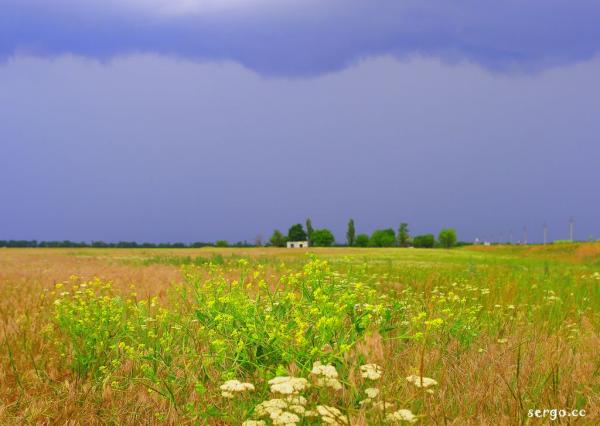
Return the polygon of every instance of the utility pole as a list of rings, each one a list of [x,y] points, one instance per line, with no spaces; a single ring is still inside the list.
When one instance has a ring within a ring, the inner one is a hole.
[[[523,240],[523,244],[527,245],[528,243],[528,235],[527,226],[524,226],[523,231],[523,235],[524,239]]]
[[[512,246],[513,242],[513,232],[512,228],[509,232],[509,242]]]
[[[543,242],[545,246],[547,244],[547,240],[548,228],[546,221],[543,226]]]
[[[574,240],[574,224],[575,222],[573,217],[572,216],[569,220],[569,227],[570,241],[573,242]]]

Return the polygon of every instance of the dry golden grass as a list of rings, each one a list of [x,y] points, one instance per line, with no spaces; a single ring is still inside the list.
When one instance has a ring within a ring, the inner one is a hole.
[[[520,316],[509,317],[495,334],[481,335],[467,348],[454,339],[432,342],[425,347],[403,338],[388,339],[376,333],[371,334],[350,353],[346,361],[356,370],[361,356],[384,367],[384,387],[390,397],[412,407],[421,417],[420,424],[461,425],[495,425],[546,424],[550,419],[529,419],[526,411],[535,408],[572,408],[582,406],[587,410],[587,416],[576,420],[565,418],[560,423],[600,425],[600,366],[599,299],[590,303],[591,308],[578,313],[576,303],[563,312],[557,327],[549,326],[550,320],[532,324],[522,320],[528,315],[525,307]],[[157,296],[167,304],[170,284],[182,281],[178,266],[159,262],[147,264],[143,260],[158,256],[169,258],[179,256],[236,256],[265,261],[268,276],[278,277],[278,264],[283,261],[292,269],[304,262],[304,251],[266,249],[196,249],[192,250],[94,249],[0,249],[0,424],[50,424],[73,425],[116,424],[189,424],[189,420],[167,401],[139,385],[116,391],[107,382],[99,389],[71,372],[44,334],[44,327],[50,322],[52,305],[39,295],[75,274],[85,280],[97,277],[113,281],[116,293],[128,294],[133,283],[140,299]],[[311,249],[343,273],[353,261],[369,264],[381,283],[382,290],[395,291],[411,288],[426,296],[440,283],[450,284],[459,272],[483,285],[501,283],[492,303],[516,304],[527,285],[544,278],[515,278],[515,268],[538,268],[538,262],[551,262],[551,269],[572,278],[565,286],[579,281],[582,274],[600,270],[600,243],[570,247],[474,248],[450,252],[388,249]],[[426,366],[424,375],[434,377],[440,384],[433,396],[405,383],[404,377],[417,373],[422,364]],[[373,424],[367,412],[358,410],[352,418],[352,425]],[[200,395],[191,393],[186,403],[207,404]],[[474,262],[486,273],[478,278],[475,272],[467,272]],[[569,337],[566,325],[570,322],[577,324],[577,335]],[[347,378],[350,385],[361,382],[355,373]],[[349,392],[340,398],[351,404],[353,397]],[[487,264],[490,254],[499,256]],[[213,420],[209,424],[231,424]],[[232,280],[237,273],[233,268],[230,272]],[[600,287],[600,280],[589,283]]]

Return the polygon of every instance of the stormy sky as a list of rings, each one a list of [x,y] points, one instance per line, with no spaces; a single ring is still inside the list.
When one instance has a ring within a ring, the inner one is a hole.
[[[316,227],[330,227],[342,242],[347,220],[353,216],[359,233],[408,221],[412,233],[437,232],[443,227],[454,226],[463,240],[481,239],[518,240],[527,225],[530,241],[541,241],[543,222],[548,223],[550,239],[568,238],[568,218],[575,217],[577,239],[600,238],[600,15],[597,1],[571,0],[504,1],[320,0],[92,0],[82,1],[2,0],[0,18],[0,239],[38,239],[170,241],[249,240],[311,217]]]

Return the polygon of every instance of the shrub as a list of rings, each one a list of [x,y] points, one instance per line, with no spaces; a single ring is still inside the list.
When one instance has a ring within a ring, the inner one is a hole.
[[[399,227],[398,234],[398,242],[399,246],[404,247],[405,247],[409,246],[410,242],[410,236],[409,232],[408,225],[407,223],[401,223]]]
[[[329,247],[333,244],[335,240],[333,235],[331,231],[327,229],[323,228],[324,229],[315,229],[312,234],[311,238],[311,242],[313,246]]]
[[[288,241],[306,241],[308,237],[301,224],[296,224],[289,228],[288,233]]]
[[[387,229],[375,230],[371,236],[369,243],[370,246],[377,247],[390,247],[395,245],[396,239],[395,233],[393,229],[389,228]]]
[[[227,283],[220,274],[209,280],[191,270],[186,273],[187,286],[182,287],[184,300],[193,300],[193,311],[201,331],[196,336],[209,343],[207,361],[235,374],[263,369],[269,369],[294,362],[303,370],[309,369],[313,362],[323,357],[341,362],[344,356],[367,330],[373,326],[383,329],[390,317],[389,310],[372,288],[335,277],[327,262],[313,258],[304,267],[302,273],[283,277],[279,288],[272,292],[263,280],[253,284],[241,282]],[[322,348],[327,346],[332,350],[325,356],[322,352]],[[253,292],[248,291],[248,286],[253,286]]]
[[[447,228],[440,231],[438,238],[441,247],[446,248],[450,248],[456,245],[457,240],[456,231],[452,228]]]
[[[369,236],[366,234],[359,234],[358,236],[357,234],[355,241],[355,245],[359,247],[367,247],[369,244]]]
[[[423,235],[415,236],[413,239],[413,246],[417,248],[433,248],[435,244],[435,238],[433,234],[425,234]]]
[[[279,247],[284,247],[286,244],[287,240],[285,236],[280,231],[276,229],[273,233],[270,239],[270,243],[272,246]]]

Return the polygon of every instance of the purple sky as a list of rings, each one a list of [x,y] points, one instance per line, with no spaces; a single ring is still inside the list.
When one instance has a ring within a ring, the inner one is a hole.
[[[543,223],[548,222],[550,239],[568,237],[568,217],[576,217],[576,238],[600,237],[600,25],[600,5],[595,1],[409,1],[141,0],[95,0],[79,1],[3,0],[0,23],[0,239],[138,240],[143,241],[251,240],[311,217],[316,227],[330,227],[342,242],[348,217],[354,217],[359,233],[408,221],[412,233],[437,232],[444,226],[456,226],[460,239],[507,239],[511,228],[516,241],[526,224],[531,241],[541,240]]]

